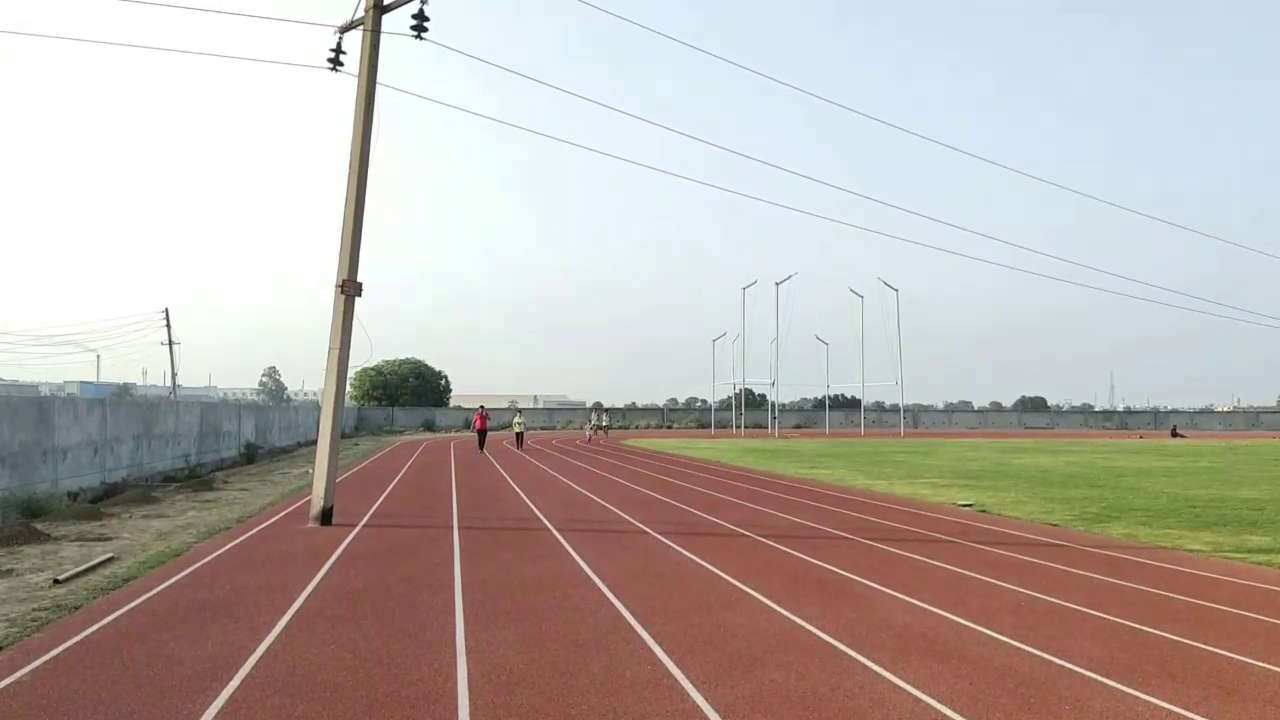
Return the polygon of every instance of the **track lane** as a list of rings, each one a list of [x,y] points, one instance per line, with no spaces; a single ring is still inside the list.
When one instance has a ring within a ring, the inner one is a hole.
[[[280,720],[365,717],[392,720],[451,720],[456,717],[452,572],[453,562],[450,443],[440,442],[425,447],[285,626],[220,707],[205,720]],[[357,524],[348,517],[334,523],[335,530],[353,528]]]
[[[1280,664],[1280,620],[1245,613],[1223,606],[1202,606],[1192,599],[1165,595],[1147,588],[1113,582],[1103,576],[1080,575],[1061,567],[1038,564],[1002,551],[865,514],[721,477],[700,471],[639,461],[632,455],[598,447],[591,450],[602,459],[622,463],[641,472],[655,472],[722,495],[769,508],[862,538],[871,547],[878,545],[948,566],[958,572],[968,572],[1033,593],[1047,596],[1187,640],[1272,665]]]
[[[466,444],[460,450],[459,516],[463,562],[462,595],[467,619],[466,642],[472,718],[487,720],[543,720],[547,718],[594,720],[669,718],[676,720],[721,720],[698,690],[630,614],[627,604],[613,595],[614,584],[600,580],[593,565],[564,547],[577,548],[545,514],[533,491],[523,459],[499,442],[492,442],[485,456]]]
[[[281,502],[250,520],[195,546],[188,552],[120,589],[89,604],[74,613],[52,623],[38,633],[11,647],[0,650],[0,698],[6,687],[21,680],[55,658],[90,640],[99,630],[119,620],[153,598],[177,584],[186,582],[210,563],[218,562],[239,547],[258,541],[269,529],[305,518],[305,498],[294,498]],[[407,458],[403,443],[397,443],[370,456],[346,471],[338,480],[360,482],[369,477],[377,477],[397,471],[396,457]],[[220,562],[236,562],[233,556]]]
[[[666,651],[719,714],[734,720],[834,720],[869,719],[919,720],[945,718],[965,720],[964,716],[944,713],[932,698],[914,696],[841,650],[806,631],[793,620],[670,547],[605,506],[568,485],[593,482],[582,471],[558,462],[554,469],[547,462],[553,460],[529,447],[525,457],[495,456],[534,503]],[[709,535],[707,542],[731,540],[698,519],[688,520],[672,514],[670,508],[628,502],[623,511],[649,526],[664,527],[668,533]],[[657,717],[641,698],[632,699],[631,718]]]
[[[823,503],[1049,562],[1272,618],[1280,618],[1280,572],[1271,569],[1116,540],[1062,528],[1051,527],[887,495],[681,457],[610,442],[609,449],[631,455],[643,461],[690,469]]]
[[[830,566],[833,571],[844,571],[1017,640],[1138,691],[1166,701],[1189,712],[1215,717],[1252,718],[1272,717],[1269,708],[1280,706],[1280,673],[1234,661],[1056,605],[1033,600],[926,564],[913,562],[904,569],[902,560],[861,544],[852,549],[827,532],[813,537],[798,532],[772,539],[783,546]],[[743,527],[767,517],[779,520],[773,508],[757,510],[655,477],[650,471],[634,470],[626,479],[662,495]],[[594,457],[593,453],[577,451],[580,455]]]
[[[167,720],[198,716],[285,609],[342,541],[342,533],[307,527],[305,511],[272,524],[237,548],[230,561],[211,563],[107,625],[0,692],[0,704],[22,720],[102,720],[128,717],[132,720]],[[336,523],[352,523],[365,514],[422,442],[416,442],[369,465],[373,477],[340,486],[336,504]]]
[[[589,453],[570,458],[571,451],[544,443],[532,457],[570,474],[592,492],[638,516],[652,517],[664,536],[715,565],[882,665],[888,670],[966,718],[1108,719],[1197,717],[1189,714],[1179,715],[1151,703],[1037,659],[1020,650],[874,590],[771,549],[745,535],[626,484],[641,485],[633,476],[621,477],[630,471],[595,468]],[[767,536],[797,536],[801,527],[758,515],[740,521],[751,524],[751,530]],[[714,516],[733,515],[732,508],[717,507]],[[714,531],[688,532],[689,525],[704,529],[710,523]]]

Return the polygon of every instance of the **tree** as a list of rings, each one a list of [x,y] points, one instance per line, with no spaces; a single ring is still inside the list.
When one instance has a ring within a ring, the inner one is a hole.
[[[596,401],[591,403],[590,407],[595,410],[603,410],[605,406],[601,401]]]
[[[881,411],[889,409],[888,405],[884,401],[880,400],[876,400],[868,403],[867,408],[873,410]]]
[[[271,405],[283,405],[289,402],[288,388],[283,380],[280,372],[275,365],[266,367],[263,371],[258,382],[257,396],[261,402]]]
[[[662,407],[669,409],[674,409],[679,408],[681,404],[679,400],[675,397],[671,397],[662,403]]]
[[[949,401],[944,403],[943,408],[944,410],[967,411],[971,411],[975,409],[974,405],[971,401],[965,400],[959,400],[952,402]]]
[[[135,386],[130,383],[123,383],[115,387],[111,397],[114,399],[129,399],[135,397]]]
[[[987,404],[986,409],[994,411],[1001,411],[1005,410],[1005,406],[1002,402],[997,400],[993,400]]]
[[[637,402],[633,401],[629,401],[623,405],[623,409],[637,409],[641,406]]]
[[[451,383],[446,373],[417,358],[410,357],[384,360],[373,365],[362,368],[353,375],[351,383],[351,398],[358,406],[400,407],[426,407],[441,408],[449,406],[452,393]]]
[[[693,409],[697,408],[699,403],[699,399],[695,396],[688,396],[679,406],[685,409]]]
[[[1021,412],[1042,412],[1050,410],[1050,403],[1042,396],[1032,396],[1022,395],[1013,403],[1010,409]]]
[[[515,399],[510,399],[507,404],[507,408],[511,410],[515,410],[519,409],[519,402]]]

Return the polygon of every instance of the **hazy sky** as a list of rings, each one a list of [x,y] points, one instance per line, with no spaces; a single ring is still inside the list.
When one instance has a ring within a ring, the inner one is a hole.
[[[799,271],[783,292],[783,383],[822,383],[817,332],[832,342],[833,383],[857,380],[852,286],[867,291],[868,381],[891,380],[891,296],[875,288],[877,274],[901,287],[907,400],[1012,400],[1023,393],[1080,401],[1106,400],[1108,372],[1115,370],[1118,400],[1190,403],[1273,400],[1280,391],[1278,331],[1155,307],[949,257],[683,183],[385,91],[379,97],[361,276],[364,285],[352,363],[413,354],[447,371],[457,393],[560,393],[617,403],[708,394],[711,337],[739,326],[739,286],[759,277],[749,296],[749,375],[763,377],[773,322],[773,281]],[[290,386],[322,382],[350,138],[355,80],[323,72],[0,35],[5,283],[0,330],[60,324],[171,308],[181,344],[184,384],[253,385],[264,365],[278,365]],[[1273,91],[1280,6],[1272,2],[944,0],[661,3],[595,0],[604,6],[878,116],[1021,168],[1238,242],[1280,253],[1278,103]],[[428,8],[434,39],[777,163],[1019,243],[1260,312],[1280,315],[1273,288],[1280,263],[1153,223],[1005,173],[800,96],[618,22],[572,0],[437,0]],[[956,250],[1142,295],[1191,303],[956,232],[699,146],[423,43],[388,36],[380,78],[388,83],[717,183]],[[331,31],[109,2],[109,0],[9,3],[0,28],[322,64],[333,41]],[[351,16],[353,0],[204,0],[204,6],[339,24]],[[104,361],[104,379],[138,381],[144,364],[156,383],[167,361],[159,344],[148,352]],[[0,368],[0,377],[91,378],[92,362],[82,367]],[[388,18],[388,29],[407,30],[412,6]],[[819,394],[816,387],[789,387],[784,396]],[[351,38],[347,67],[354,69],[360,44]],[[886,387],[869,399],[897,399]]]

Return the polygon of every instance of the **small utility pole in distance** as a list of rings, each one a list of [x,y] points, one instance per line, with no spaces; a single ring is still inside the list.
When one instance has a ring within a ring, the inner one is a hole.
[[[170,370],[169,374],[171,387],[171,392],[170,397],[176,401],[178,398],[178,377],[174,347],[178,344],[173,341],[172,324],[169,310],[166,306],[164,310],[164,318],[166,327],[167,341],[163,344],[168,347]]]
[[[361,30],[363,37],[357,81],[356,99],[341,243],[333,302],[329,343],[313,478],[312,498],[309,519],[311,525],[327,526],[332,525],[338,454],[341,437],[356,298],[362,296],[362,285],[357,279],[362,235],[374,113],[382,22],[383,16],[408,4],[413,0],[397,0],[384,4],[383,0],[365,0],[364,15],[337,28],[338,40],[329,63],[335,73],[342,67],[342,36],[354,30]],[[419,39],[426,30],[427,17],[421,8],[413,16],[415,23],[411,28]]]

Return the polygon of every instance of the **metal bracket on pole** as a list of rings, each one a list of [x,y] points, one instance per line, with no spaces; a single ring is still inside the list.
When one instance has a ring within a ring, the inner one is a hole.
[[[336,33],[340,35],[344,35],[349,32],[363,27],[365,23],[365,18],[363,15],[341,25],[336,28]],[[381,10],[381,15],[386,15],[407,5],[415,0],[395,0],[387,3]]]

